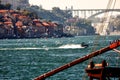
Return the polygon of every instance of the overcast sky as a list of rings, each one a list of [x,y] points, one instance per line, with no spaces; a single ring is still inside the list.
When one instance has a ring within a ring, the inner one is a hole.
[[[39,5],[37,6],[42,5],[43,8],[46,9],[51,10],[53,6],[54,7],[59,7],[61,9],[65,9],[67,6],[67,8],[71,8],[72,5],[73,7],[73,9],[106,9],[107,5],[109,0],[29,0],[30,4],[33,5]],[[117,2],[116,3],[116,7],[114,8],[119,8],[120,10],[120,0],[116,0]]]

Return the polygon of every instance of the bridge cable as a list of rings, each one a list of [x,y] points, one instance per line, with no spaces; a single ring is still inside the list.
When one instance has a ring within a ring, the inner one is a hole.
[[[120,50],[114,49],[112,50],[120,54]]]

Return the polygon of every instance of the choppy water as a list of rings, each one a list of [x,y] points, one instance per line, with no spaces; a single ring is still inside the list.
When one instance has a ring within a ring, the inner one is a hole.
[[[31,80],[38,76],[55,68],[56,68],[83,56],[92,52],[94,46],[93,45],[94,41],[96,37],[94,36],[80,36],[82,37],[66,38],[40,39],[6,39],[0,40],[0,80]],[[90,60],[84,62],[72,67],[68,69],[58,73],[46,79],[47,80],[88,80],[87,76],[85,72],[85,69],[89,63]],[[100,62],[104,59],[106,59],[110,66],[120,66],[120,55],[117,53],[113,51],[110,51],[106,53],[96,57],[92,59],[94,61],[98,63]],[[98,43],[96,43],[96,49],[98,49],[107,45],[109,45],[110,41],[120,38],[120,36],[110,36],[104,37],[104,36],[99,38]],[[84,48],[78,45],[83,42],[85,42],[89,44],[90,45],[88,48]]]

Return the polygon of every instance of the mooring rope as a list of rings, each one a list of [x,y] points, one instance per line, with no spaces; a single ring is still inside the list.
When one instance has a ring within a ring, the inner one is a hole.
[[[114,49],[112,50],[118,53],[120,53],[120,50]]]

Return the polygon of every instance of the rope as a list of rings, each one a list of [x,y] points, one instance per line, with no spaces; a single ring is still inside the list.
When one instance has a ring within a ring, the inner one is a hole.
[[[118,53],[120,53],[120,50],[114,49],[112,50]]]

